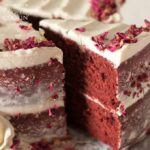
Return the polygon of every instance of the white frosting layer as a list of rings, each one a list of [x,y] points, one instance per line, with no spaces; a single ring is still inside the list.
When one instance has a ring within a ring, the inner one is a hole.
[[[7,5],[10,5],[12,8],[17,10],[23,13],[35,16],[39,16],[43,18],[61,17],[64,18],[83,19],[88,18],[87,14],[91,7],[90,2],[87,2],[87,0],[80,0],[80,2],[77,0],[14,0],[6,0],[3,2]]]
[[[41,48],[35,48],[27,50],[22,49],[15,51],[0,52],[0,69],[11,69],[16,68],[29,67],[46,63],[51,59],[49,58],[55,58],[62,63],[62,55],[63,55],[61,51],[56,47],[50,48],[52,47],[43,47]]]
[[[12,143],[14,135],[14,129],[11,124],[8,120],[1,116],[0,117],[0,140],[3,140],[1,141],[0,142],[0,150],[9,150],[11,145],[12,145]]]
[[[64,107],[64,99],[63,101],[62,97],[61,95],[59,99],[55,100],[51,98],[50,98],[46,100],[42,100],[45,102],[41,103],[31,104],[27,105],[23,105],[17,106],[17,105],[5,107],[0,107],[0,112],[6,115],[6,114],[9,115],[25,114],[34,114],[42,112],[55,107]]]
[[[92,18],[89,14],[89,13],[91,9],[91,4],[90,0],[50,0],[4,0],[4,4],[11,6],[11,8],[15,9],[16,10],[21,12],[19,13],[23,13],[29,15],[36,16],[44,18],[52,18],[54,17],[59,18],[70,19],[83,20],[87,19]],[[114,20],[118,21],[118,14],[117,14],[110,16],[110,18],[106,22]],[[118,8],[119,11],[120,6],[117,2],[117,0],[116,1]],[[120,16],[119,19],[120,21]]]
[[[98,50],[96,46],[95,47],[95,42],[91,39],[92,37],[103,33],[108,31],[109,32],[108,36],[108,40],[111,40],[116,32],[124,32],[130,26],[123,24],[107,24],[101,23],[97,21],[87,20],[89,21],[82,21],[64,20],[44,20],[40,22],[40,26],[51,29],[53,31],[61,34],[65,37],[77,42],[77,44],[82,45],[86,47],[90,50],[105,58],[111,62],[112,62],[115,68],[119,67],[121,63],[125,61],[133,56],[139,52],[146,46],[150,43],[150,33],[143,33],[138,36],[138,42],[133,44],[125,44],[122,48],[117,50],[114,52],[112,52],[106,49],[107,50],[103,51]],[[76,28],[80,28],[81,27],[85,28],[86,31],[84,32],[80,32],[75,30]]]
[[[30,37],[34,37],[39,41],[45,40],[43,36],[37,31],[31,28],[31,30],[25,30],[20,28],[20,25],[29,26],[30,28],[30,24],[23,22],[18,23],[14,22],[0,26],[0,47],[3,51],[4,52],[0,52],[0,69],[12,69],[16,68],[29,67],[41,64],[46,63],[51,59],[49,58],[55,58],[60,62],[62,63],[62,59],[63,55],[61,51],[61,50],[56,47],[46,47],[27,49],[28,50],[21,49],[14,51],[5,51],[3,44],[5,39],[10,39],[14,40],[15,39],[19,39],[24,40],[29,38]]]
[[[62,99],[58,100],[54,100],[50,98],[44,103],[31,105],[20,106],[16,106],[4,107],[0,107],[0,112],[4,113],[2,114],[12,115],[27,114],[34,114],[42,112],[55,107],[64,107],[64,101]]]
[[[125,109],[131,106],[139,100],[143,98],[144,98],[145,95],[149,92],[150,92],[150,87],[147,85],[150,85],[150,80],[149,82],[145,82],[141,83],[141,86],[143,90],[142,92],[138,92],[140,91],[136,88],[130,89],[131,93],[135,93],[133,92],[139,93],[137,94],[133,97],[133,94],[130,95],[132,96],[126,96],[123,92],[119,93],[118,92],[117,98],[123,102],[125,107]]]
[[[19,20],[19,17],[13,13],[12,12],[12,11],[5,7],[1,6],[0,7],[0,24],[6,24],[6,23]]]
[[[100,102],[101,101],[95,98],[92,98],[92,97],[86,94],[83,95],[89,100],[97,104],[101,107],[103,107],[101,108],[110,112],[110,113],[117,114],[119,116],[123,115],[121,114],[120,113],[115,111],[115,110],[107,108],[104,104]]]

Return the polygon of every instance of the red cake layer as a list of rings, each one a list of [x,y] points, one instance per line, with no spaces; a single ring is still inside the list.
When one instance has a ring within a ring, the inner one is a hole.
[[[43,140],[49,141],[54,139],[55,138],[61,138],[66,137],[67,133],[66,124],[66,118],[63,107],[57,107],[59,108],[54,108],[41,112],[34,114],[20,114],[11,117],[10,121],[15,128],[16,136],[20,137],[25,141],[31,143]]]

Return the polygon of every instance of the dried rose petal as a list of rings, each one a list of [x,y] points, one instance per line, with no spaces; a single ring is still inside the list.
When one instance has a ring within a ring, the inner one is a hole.
[[[32,148],[31,150],[52,150],[51,147],[50,143],[46,141],[42,140],[40,142],[34,143],[31,144]]]
[[[49,128],[52,128],[52,126],[53,125],[49,124],[48,123],[47,128],[51,129]]]
[[[107,49],[112,52],[116,51],[117,49],[121,48],[120,41],[112,41],[112,44],[111,42],[108,46],[107,44]]]
[[[19,25],[19,27],[23,30],[28,31],[32,29],[32,26],[30,25],[26,26],[28,25]]]
[[[93,40],[96,44],[94,45],[98,48],[96,49],[103,50],[106,48],[106,47],[104,43],[104,42],[107,38],[108,32],[105,32],[101,34],[96,36],[92,37],[92,42]]]
[[[75,150],[77,149],[70,147],[68,147],[63,150]]]
[[[131,96],[131,91],[127,90],[125,90],[124,93],[124,95],[129,96]]]
[[[48,114],[51,118],[52,115],[52,113],[51,109],[48,109]]]
[[[16,139],[13,141],[12,147],[11,145],[10,149],[13,150],[17,150],[18,145],[19,147],[20,141]]]
[[[17,87],[16,90],[16,94],[20,94],[21,92],[21,88]]]
[[[131,25],[127,31],[126,33],[131,35],[135,37],[142,33],[143,31],[143,27],[138,27],[135,25]]]
[[[115,0],[100,0],[102,1],[96,0],[89,0],[91,1],[92,11],[94,16],[99,20],[103,20],[109,17],[109,16],[117,11],[117,7],[116,2]],[[120,5],[123,1],[122,0],[118,2],[120,2]]]
[[[105,32],[101,34],[100,37],[102,40],[106,40],[109,32]]]
[[[87,30],[83,27],[78,28],[74,29],[79,32],[85,32]]]
[[[53,83],[50,83],[49,86],[49,90],[51,93],[54,89]]]

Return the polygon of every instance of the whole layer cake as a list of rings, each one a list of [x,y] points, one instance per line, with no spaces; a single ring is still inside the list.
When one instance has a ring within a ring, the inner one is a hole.
[[[120,20],[120,16],[118,12],[120,7],[124,2],[126,0],[79,0],[81,1],[75,0],[3,0],[2,3],[3,4],[10,6],[15,12],[19,13],[22,19],[26,19],[31,22],[37,27],[37,22],[43,18],[59,18],[68,19],[83,20],[91,18],[94,18],[101,21],[105,21],[109,22],[118,21]]]
[[[1,22],[0,27],[0,115],[3,119],[0,123],[0,146],[7,145],[4,143],[11,143],[12,138],[8,138],[15,135],[15,139],[20,139],[26,142],[32,143],[35,142],[39,142],[40,140],[44,140],[49,142],[56,138],[65,138],[67,133],[66,128],[66,116],[64,110],[64,97],[65,95],[63,87],[64,87],[64,69],[62,60],[63,56],[62,51],[58,48],[55,45],[51,40],[47,40],[43,37],[42,33],[36,31],[32,28],[31,24],[26,23],[19,20]],[[2,131],[6,131],[2,129],[4,128],[8,129],[13,128],[12,135],[7,136],[7,132],[1,132]],[[4,18],[2,15],[0,18]]]
[[[66,86],[65,86],[67,95],[66,98],[67,110],[69,121],[75,126],[83,129],[96,138],[111,146],[113,150],[125,148],[136,142],[142,138],[147,130],[150,126],[150,102],[149,104],[150,96],[150,22],[145,19],[146,27],[136,27],[135,25],[115,24],[105,24],[95,21],[90,21],[58,20],[44,20],[39,23],[46,30],[46,37],[55,41],[56,45],[62,49],[64,54],[64,64],[66,72]]]

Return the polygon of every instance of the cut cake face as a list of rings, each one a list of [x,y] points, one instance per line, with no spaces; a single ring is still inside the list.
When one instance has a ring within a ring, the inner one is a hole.
[[[95,21],[87,20],[89,21],[59,20],[44,20],[39,23],[45,29],[47,38],[52,38],[58,47],[62,49],[64,53],[64,63],[66,71],[66,83],[67,99],[66,97],[68,114],[70,120],[73,124],[86,130],[94,137],[110,145],[115,150],[125,147],[136,142],[143,133],[148,129],[149,125],[150,106],[149,102],[150,88],[150,54],[149,50],[150,32],[150,23],[146,20],[146,27],[137,27],[134,25],[130,26],[123,24],[105,24]]]

